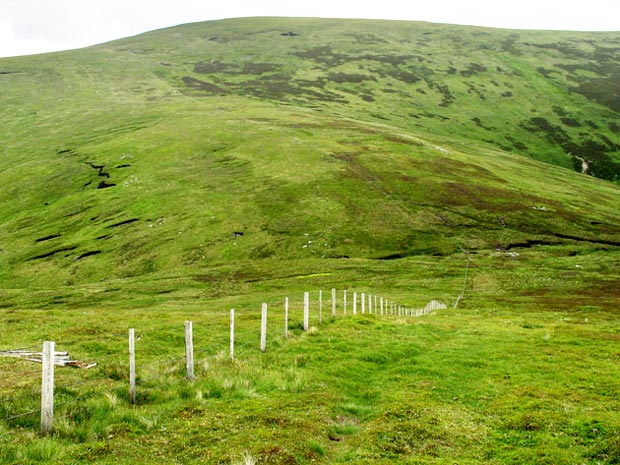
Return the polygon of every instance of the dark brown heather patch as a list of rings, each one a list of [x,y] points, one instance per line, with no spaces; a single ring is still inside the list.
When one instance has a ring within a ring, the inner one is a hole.
[[[213,61],[209,62],[202,62],[195,64],[194,68],[194,72],[198,74],[226,73],[231,70],[235,69],[235,65],[221,62],[219,61]]]
[[[294,52],[293,55],[303,59],[307,59],[315,62],[321,64],[332,67],[333,66],[337,66],[354,60],[355,58],[347,55],[334,52],[329,46],[322,46],[309,49],[304,51]]]
[[[365,81],[376,81],[376,77],[360,74],[336,73],[328,73],[328,80],[338,83],[361,83]]]
[[[222,94],[226,93],[226,90],[214,84],[210,83],[191,77],[186,76],[182,78],[182,82],[188,87],[194,90],[205,92],[212,94]]]

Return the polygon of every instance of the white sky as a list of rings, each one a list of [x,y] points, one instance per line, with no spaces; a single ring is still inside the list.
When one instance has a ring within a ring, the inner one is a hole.
[[[392,19],[486,26],[504,28],[597,31],[620,31],[620,0],[352,0],[107,0],[0,0],[0,57],[22,55],[77,48],[184,23],[228,18],[254,16],[299,16],[310,17]]]

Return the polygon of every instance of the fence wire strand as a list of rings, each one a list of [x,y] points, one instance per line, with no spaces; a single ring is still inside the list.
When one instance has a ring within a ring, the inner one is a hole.
[[[113,378],[105,369],[111,365],[119,365],[129,370],[129,354],[119,355],[114,348],[127,344],[128,334],[119,332],[90,338],[63,340],[58,341],[56,347],[77,346],[85,353],[82,358],[92,358],[97,365],[92,371],[78,370],[70,373],[64,372],[56,378],[57,399],[55,407],[66,411],[55,418],[68,418],[75,414],[65,409],[84,400],[103,394],[115,386],[127,383],[123,375],[118,379]],[[143,362],[138,367],[138,372],[145,372],[168,365],[181,371],[183,367],[178,365],[186,360],[182,332],[183,324],[170,324],[162,327],[136,329],[136,340],[141,342],[136,348],[136,354]],[[198,354],[195,364],[230,359],[230,321],[228,311],[207,318],[203,317],[193,320],[194,355]],[[261,317],[258,309],[250,310],[237,310],[235,321],[234,360],[260,354],[260,333]],[[270,306],[268,312],[267,341],[287,341],[284,325],[284,300]],[[321,324],[318,313],[322,313],[323,324],[333,321],[331,294],[324,292],[320,303],[317,296],[311,297],[310,304],[311,326]],[[295,298],[288,301],[288,334],[293,337],[293,331],[302,329],[304,306],[302,298]],[[379,299],[374,294],[364,293],[366,297],[373,294],[372,310],[366,305],[366,316],[396,317],[399,306],[391,300],[384,299],[385,303],[384,313],[380,313]],[[346,315],[343,306],[343,296],[338,294],[336,319],[353,317],[353,291],[348,289]],[[26,399],[39,400],[41,394],[37,391],[9,397],[0,397],[4,405],[21,402]],[[35,408],[24,412],[2,418],[0,420],[9,423],[17,419],[42,412],[42,408]],[[114,341],[114,347],[90,349],[78,346],[103,341]],[[169,348],[172,343],[179,343],[178,355],[162,354],[161,347]],[[356,315],[361,317],[361,292],[358,292]],[[40,374],[42,370],[31,370],[21,376]],[[15,350],[41,350],[40,346],[33,346]],[[416,309],[402,306],[410,312],[409,316],[415,316]],[[93,350],[105,353],[90,357]],[[468,257],[464,286],[465,287],[469,265]],[[0,435],[4,437],[15,432],[10,431]],[[29,388],[34,391],[37,387],[36,383]],[[95,387],[86,387],[96,383],[101,383]]]

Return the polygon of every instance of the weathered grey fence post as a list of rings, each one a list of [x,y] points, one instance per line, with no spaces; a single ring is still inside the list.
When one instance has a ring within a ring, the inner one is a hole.
[[[332,288],[331,292],[332,296],[331,300],[332,306],[332,317],[336,318],[336,289],[334,288]]]
[[[53,426],[54,394],[54,364],[55,342],[51,341],[44,341],[43,345],[42,364],[42,376],[41,399],[41,434],[46,435],[52,432]]]
[[[261,329],[260,348],[261,352],[266,352],[267,332],[267,304],[263,302],[262,306],[261,317]]]
[[[357,292],[354,292],[353,295],[353,314],[356,315],[357,313]]]
[[[194,361],[193,338],[193,326],[192,321],[185,321],[185,341],[186,363],[186,380],[195,380],[194,371]]]
[[[343,313],[345,317],[347,314],[347,291],[346,288],[343,292]]]
[[[306,333],[309,329],[309,292],[305,292],[304,295],[304,330]]]
[[[288,339],[288,330],[289,322],[288,324],[289,318],[289,298],[287,297],[285,298],[284,311],[284,337]]]
[[[129,384],[129,392],[130,402],[133,406],[136,404],[136,371],[135,348],[135,332],[134,328],[129,328]]]
[[[230,313],[230,356],[231,360],[234,360],[234,356],[235,336],[235,310],[231,308]]]

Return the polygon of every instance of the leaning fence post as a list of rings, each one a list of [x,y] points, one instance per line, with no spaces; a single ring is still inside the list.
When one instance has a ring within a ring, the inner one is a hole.
[[[42,366],[41,410],[41,431],[42,435],[46,435],[52,432],[53,426],[54,389],[54,362],[55,342],[49,341],[44,341],[43,345]]]
[[[336,318],[336,289],[334,288],[333,287],[331,291],[332,297],[331,301],[332,305],[332,317]]]
[[[231,308],[230,313],[230,356],[231,360],[234,360],[235,330],[235,310]]]
[[[194,372],[194,362],[193,339],[193,326],[192,321],[185,321],[185,341],[186,363],[186,370],[187,372],[186,379],[191,380],[195,379]]]
[[[309,294],[308,292],[304,292],[304,317],[303,315],[304,323],[304,330],[306,333],[309,329]],[[320,319],[320,314],[319,317]]]
[[[263,302],[262,306],[261,317],[261,331],[260,348],[261,352],[266,352],[267,332],[267,304]]]
[[[136,372],[135,349],[135,332],[134,328],[130,328],[129,331],[129,384],[130,382],[129,391],[130,403],[136,405]]]

